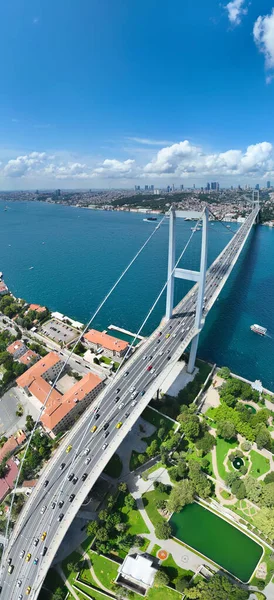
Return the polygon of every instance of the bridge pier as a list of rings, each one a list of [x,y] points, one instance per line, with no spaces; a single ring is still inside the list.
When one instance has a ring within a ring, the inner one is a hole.
[[[174,284],[175,278],[179,278],[194,281],[198,283],[197,302],[196,300],[195,328],[197,332],[192,341],[190,355],[187,370],[190,374],[194,370],[200,330],[202,329],[204,323],[203,318],[203,309],[207,262],[208,221],[208,210],[206,207],[202,214],[196,211],[175,211],[173,206],[170,211],[169,234],[168,261],[168,277],[166,303],[166,320],[169,320],[172,316],[174,304]],[[200,271],[194,271],[175,267],[175,237],[176,217],[184,217],[191,216],[202,221],[203,228],[202,231],[201,255],[200,262]]]

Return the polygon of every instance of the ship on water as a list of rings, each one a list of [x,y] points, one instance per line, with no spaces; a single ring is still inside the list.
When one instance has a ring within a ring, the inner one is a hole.
[[[142,220],[146,222],[157,221],[157,218],[155,217],[148,217],[146,218],[145,218]]]
[[[250,329],[254,332],[258,334],[258,335],[265,336],[267,332],[267,330],[266,328],[261,326],[257,324],[254,324],[250,326]]]

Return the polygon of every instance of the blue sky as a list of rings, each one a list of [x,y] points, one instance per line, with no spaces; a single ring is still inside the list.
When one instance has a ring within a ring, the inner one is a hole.
[[[274,178],[274,42],[274,0],[234,0],[222,4],[217,0],[74,0],[15,0],[0,4],[1,29],[0,144],[0,189],[26,189],[40,187],[86,188],[111,187],[132,187],[137,183],[151,183],[164,187],[169,183],[204,184],[214,177],[223,185],[260,182]]]

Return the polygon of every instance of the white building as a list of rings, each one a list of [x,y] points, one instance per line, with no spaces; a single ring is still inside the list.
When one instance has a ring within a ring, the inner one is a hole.
[[[136,554],[132,555],[128,555],[121,566],[119,567],[116,582],[121,585],[140,594],[145,595],[149,589],[149,588],[153,586],[154,580],[157,570],[153,565],[153,560],[141,554]]]

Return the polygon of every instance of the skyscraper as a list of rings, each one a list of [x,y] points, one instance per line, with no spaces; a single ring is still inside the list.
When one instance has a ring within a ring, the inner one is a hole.
[[[258,184],[256,184],[255,189],[258,190],[260,189],[260,185]]]
[[[206,186],[206,190],[209,191],[210,189],[210,183],[208,182]]]
[[[211,190],[217,191],[216,190],[217,186],[217,182],[211,182]]]
[[[182,183],[180,186],[180,190],[183,191],[184,190],[184,186]]]
[[[150,185],[150,190],[153,191],[154,191],[154,185],[152,185],[154,184]]]
[[[147,185],[145,185],[145,191],[148,191],[149,190],[149,186]]]
[[[269,181],[267,181],[267,188],[268,190],[271,186],[271,182]]]

